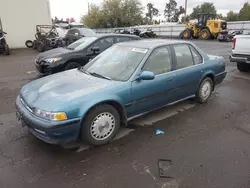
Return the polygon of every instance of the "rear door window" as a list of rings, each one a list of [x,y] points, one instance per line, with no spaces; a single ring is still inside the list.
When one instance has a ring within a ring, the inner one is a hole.
[[[115,41],[116,43],[123,42],[124,42],[132,40],[132,38],[128,37],[124,37],[120,36],[122,37],[118,37],[114,38],[117,40]]]
[[[94,45],[94,47],[99,47],[100,51],[104,51],[105,50],[113,45],[114,37],[104,37],[106,38],[102,38],[97,41]]]
[[[201,64],[203,61],[201,54],[193,47],[191,45],[189,46],[191,50],[193,56],[194,64]]]
[[[192,66],[194,65],[194,63],[193,59],[192,54],[188,45],[186,44],[179,44],[177,45],[173,45],[174,50],[176,58],[176,69],[180,69]]]

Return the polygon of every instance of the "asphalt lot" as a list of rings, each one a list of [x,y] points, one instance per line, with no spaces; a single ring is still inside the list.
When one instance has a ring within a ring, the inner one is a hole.
[[[228,61],[228,57],[231,47],[231,43],[226,43],[195,41],[197,45],[207,53],[224,56],[227,61],[228,77],[215,91],[208,104],[201,105],[188,101],[153,113],[130,122],[129,128],[121,131],[121,138],[114,141],[110,144],[102,147],[86,149],[86,145],[81,145],[80,149],[74,152],[46,144],[35,138],[27,132],[26,128],[22,127],[16,122],[14,101],[21,87],[25,84],[37,78],[33,61],[36,54],[33,50],[13,50],[10,57],[0,56],[0,181],[0,188],[27,188],[58,187],[62,188],[77,187],[91,187],[126,188],[130,187],[171,188],[237,188],[250,187],[250,148],[248,144],[250,140],[250,128],[249,124],[250,112],[250,102],[248,98],[250,90],[250,75],[245,73],[239,73],[234,64]],[[158,172],[157,159],[166,159],[171,160],[172,164],[165,164],[165,173],[172,178],[160,178]],[[164,130],[165,134],[161,135],[155,134],[156,129]]]

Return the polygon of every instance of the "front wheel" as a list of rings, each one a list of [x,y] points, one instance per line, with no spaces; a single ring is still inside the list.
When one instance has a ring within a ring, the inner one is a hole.
[[[196,100],[200,103],[206,103],[209,99],[213,90],[213,82],[211,78],[207,77],[206,77],[201,83],[197,91],[196,96]]]
[[[4,54],[6,55],[10,55],[10,50],[8,45],[6,43],[4,46]]]
[[[105,104],[104,105],[100,105],[93,108],[86,116],[83,121],[82,127],[81,130],[81,138],[88,143],[92,145],[97,146],[103,145],[109,143],[115,136],[120,127],[120,116],[117,110],[113,107],[109,105]]]
[[[191,37],[191,31],[189,29],[185,29],[183,32],[183,39],[190,39]]]

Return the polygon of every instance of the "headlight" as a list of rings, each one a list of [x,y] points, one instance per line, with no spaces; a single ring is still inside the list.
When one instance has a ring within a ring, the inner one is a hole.
[[[46,59],[43,61],[50,63],[54,63],[59,61],[63,58],[59,57],[57,58],[52,58]]]
[[[48,112],[41,110],[37,108],[36,107],[33,111],[35,115],[36,115],[40,117],[48,120],[59,121],[66,120],[67,118],[67,116],[65,112]]]

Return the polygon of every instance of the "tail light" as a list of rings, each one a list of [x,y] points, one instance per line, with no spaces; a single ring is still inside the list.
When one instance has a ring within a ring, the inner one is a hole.
[[[234,51],[236,43],[236,38],[233,38],[232,43],[232,48]]]

